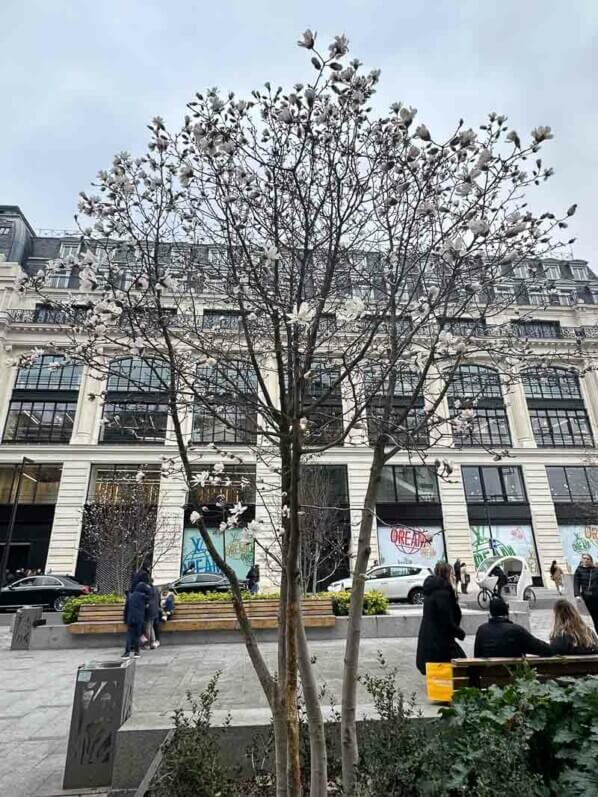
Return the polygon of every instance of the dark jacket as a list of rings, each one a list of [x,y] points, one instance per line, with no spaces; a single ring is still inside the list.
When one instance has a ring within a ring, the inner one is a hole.
[[[523,627],[510,621],[507,617],[491,617],[489,621],[481,626],[476,633],[474,652],[474,657],[487,658],[497,657],[512,658],[518,658],[528,654],[532,654],[540,656],[552,656],[553,652],[548,644],[536,638]]]
[[[461,613],[454,590],[449,582],[439,576],[431,575],[426,578],[423,585],[424,599],[422,620],[419,631],[417,649],[416,664],[419,671],[425,675],[426,662],[449,662],[454,658],[463,658],[465,654],[461,647],[455,642],[455,638],[464,639],[466,634],[459,626],[461,619]]]
[[[124,622],[130,625],[143,625],[146,618],[146,607],[148,606],[151,596],[151,587],[143,582],[139,582],[133,591],[128,593],[124,609]]]
[[[131,580],[130,591],[134,591],[138,583],[142,583],[149,584],[149,572],[145,568],[141,568],[135,572]]]
[[[575,571],[574,576],[574,595],[577,597],[586,594],[598,595],[598,567],[582,567],[580,564]]]
[[[146,613],[146,620],[152,621],[160,616],[161,604],[161,596],[158,587],[150,585],[151,592]]]
[[[589,647],[577,646],[573,642],[572,638],[564,634],[561,634],[551,641],[550,646],[555,656],[556,655],[593,655],[598,654],[598,640],[595,640],[595,644]]]
[[[175,606],[175,599],[173,594],[170,594],[162,600],[162,608],[165,613],[170,613],[174,612]]]

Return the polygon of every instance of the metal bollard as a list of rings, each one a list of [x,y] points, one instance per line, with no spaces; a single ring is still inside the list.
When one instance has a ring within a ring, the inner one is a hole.
[[[17,610],[14,620],[12,633],[11,646],[10,650],[29,650],[33,628],[37,625],[42,618],[43,607],[39,606],[23,606]]]
[[[64,789],[110,786],[115,756],[117,731],[131,715],[135,666],[134,658],[115,661],[93,661],[78,667],[63,784]]]

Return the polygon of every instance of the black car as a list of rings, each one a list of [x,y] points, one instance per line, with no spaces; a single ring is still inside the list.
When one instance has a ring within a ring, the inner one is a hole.
[[[81,596],[90,592],[90,588],[77,582],[73,577],[68,576],[51,574],[30,576],[17,580],[0,590],[0,609],[15,609],[25,605],[41,605],[52,608],[57,611],[61,611],[69,598]]]
[[[174,590],[176,594],[196,592],[226,592],[230,591],[230,582],[222,573],[199,573],[185,575],[168,585],[170,589]],[[241,586],[244,587],[244,582],[241,582]]]

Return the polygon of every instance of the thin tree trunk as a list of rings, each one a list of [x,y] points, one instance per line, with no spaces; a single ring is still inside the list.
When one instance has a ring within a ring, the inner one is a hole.
[[[384,463],[383,448],[377,446],[374,451],[368,486],[362,512],[352,585],[345,651],[342,691],[341,730],[341,748],[343,793],[344,797],[351,797],[354,793],[356,768],[359,757],[356,722],[357,684],[365,580],[363,576],[366,572],[371,551],[371,539],[373,520],[375,516],[376,497]]]
[[[325,727],[318,695],[318,691],[313,669],[303,622],[301,615],[299,619],[298,641],[299,666],[308,721],[310,744],[310,797],[325,797],[327,793],[327,757]]]
[[[277,797],[287,797],[287,753],[288,737],[287,732],[286,669],[287,600],[287,575],[284,568],[281,575],[280,597],[279,606],[278,648],[278,676],[276,702],[276,711],[274,715],[275,761]]]

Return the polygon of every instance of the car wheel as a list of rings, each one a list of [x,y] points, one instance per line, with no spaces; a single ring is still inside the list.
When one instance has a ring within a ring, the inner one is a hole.
[[[410,591],[408,597],[408,601],[413,605],[419,605],[423,604],[424,600],[424,594],[423,589],[419,588],[415,588]]]
[[[59,596],[54,600],[53,607],[55,611],[60,612],[64,609],[65,604],[68,599],[68,596]]]

